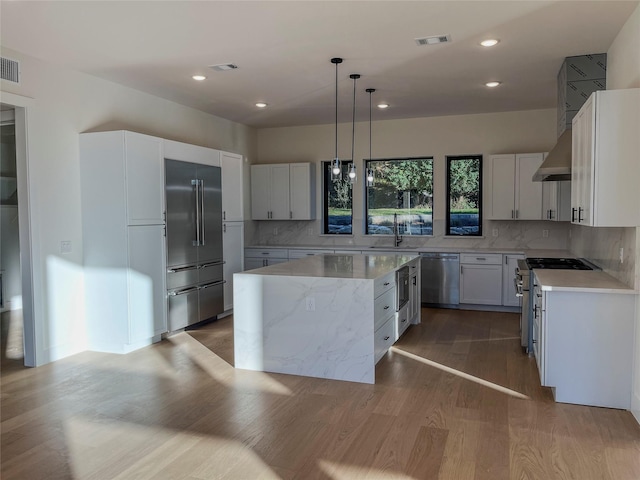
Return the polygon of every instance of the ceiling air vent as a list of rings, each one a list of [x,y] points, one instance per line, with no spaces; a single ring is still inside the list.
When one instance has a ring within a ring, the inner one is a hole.
[[[225,71],[237,69],[238,67],[237,65],[230,63],[226,63],[228,64],[224,64],[212,65],[208,67],[210,68],[217,71]]]
[[[14,60],[9,59],[4,57],[0,57],[1,79],[18,84],[20,83],[19,78],[20,77],[19,62]]]
[[[435,36],[420,38],[416,38],[415,41],[418,46],[439,44],[451,42],[451,35],[439,35]]]

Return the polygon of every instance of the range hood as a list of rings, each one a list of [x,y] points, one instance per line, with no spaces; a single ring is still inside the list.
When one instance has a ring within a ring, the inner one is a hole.
[[[557,110],[558,118],[557,129],[558,141],[532,178],[533,181],[560,181],[571,180],[572,147],[571,130],[572,120],[584,103],[594,91],[606,89],[606,53],[566,57],[557,77],[558,106]]]
[[[532,181],[560,181],[571,180],[572,144],[572,129],[567,129],[562,133],[553,149],[549,153],[544,161],[533,176]]]

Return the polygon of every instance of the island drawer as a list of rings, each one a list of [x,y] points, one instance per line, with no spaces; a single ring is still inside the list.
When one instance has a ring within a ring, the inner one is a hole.
[[[252,258],[279,258],[288,259],[288,249],[272,248],[245,248],[245,257]]]
[[[333,250],[305,249],[290,249],[288,252],[288,259],[295,259],[304,258],[308,256],[320,255],[329,253],[333,253]]]
[[[396,318],[396,340],[400,338],[401,336],[406,330],[410,324],[409,319],[408,305],[405,305],[398,313],[395,318]]]
[[[395,288],[393,288],[388,290],[383,294],[374,300],[374,329],[377,329],[384,324],[387,319],[395,313]]]
[[[374,280],[374,296],[377,297],[395,286],[395,270],[385,275]]]
[[[384,325],[375,331],[374,338],[374,358],[376,364],[382,358],[389,348],[395,341],[395,318],[390,318]]]
[[[460,254],[460,263],[469,264],[485,264],[502,265],[502,254]]]

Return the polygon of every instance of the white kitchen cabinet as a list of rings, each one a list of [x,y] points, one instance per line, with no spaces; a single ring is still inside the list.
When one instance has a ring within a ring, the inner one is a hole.
[[[163,139],[164,158],[174,160],[220,167],[220,151],[206,147],[199,146],[170,140]]]
[[[531,154],[514,154],[494,155],[490,157],[488,167],[489,199],[488,218],[495,220],[542,220],[542,182],[532,182],[532,177],[544,159],[545,153],[533,153]]]
[[[544,181],[542,184],[542,199],[543,219],[553,221],[571,221],[571,181]]]
[[[640,190],[637,185],[640,174],[640,164],[637,160],[640,144],[640,88],[621,90],[606,90],[594,92],[573,119],[572,142],[572,168],[571,219],[573,223],[590,226],[623,227],[640,226]]]
[[[125,353],[158,340],[167,327],[166,315],[165,282],[166,261],[164,229],[164,195],[162,139],[123,131],[80,134],[80,148],[81,208],[83,240],[83,262],[85,274],[85,299],[87,336],[90,349],[116,353]]]
[[[502,305],[502,254],[461,254],[460,275],[460,304]]]
[[[550,291],[540,287],[534,275],[534,328],[534,351],[542,385],[551,387],[556,401],[560,402],[614,408],[629,409],[631,405],[635,295],[627,294],[585,291]]]
[[[245,271],[286,262],[289,261],[287,249],[277,248],[250,248],[245,249],[244,267]]]
[[[227,311],[233,309],[233,274],[244,271],[244,222],[223,222],[223,257],[224,261],[223,272],[223,279],[225,280],[224,289],[224,310]]]
[[[298,164],[282,164],[252,165],[251,170],[251,190],[252,220],[310,220],[315,218],[315,194],[314,167],[311,163],[302,163]]]
[[[502,290],[503,288],[502,299],[502,306],[508,306],[519,307],[521,302],[520,298],[516,296],[515,283],[517,263],[519,259],[525,259],[524,255],[520,254],[504,254],[502,268],[503,266]]]
[[[225,152],[220,152],[220,161],[222,177],[222,209],[223,221],[229,222],[240,221],[244,221],[243,196],[243,158],[241,155]]]

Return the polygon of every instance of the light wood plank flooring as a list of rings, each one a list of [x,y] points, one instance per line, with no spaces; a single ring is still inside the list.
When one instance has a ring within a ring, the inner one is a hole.
[[[377,366],[376,385],[370,385],[234,370],[231,316],[125,356],[87,352],[33,370],[3,364],[1,380],[1,477],[7,479],[311,479],[334,480],[371,479],[519,479],[640,479],[640,428],[629,412],[554,403],[549,389],[540,387],[534,360],[523,355],[519,346],[517,314],[423,309],[423,325],[413,326]]]

